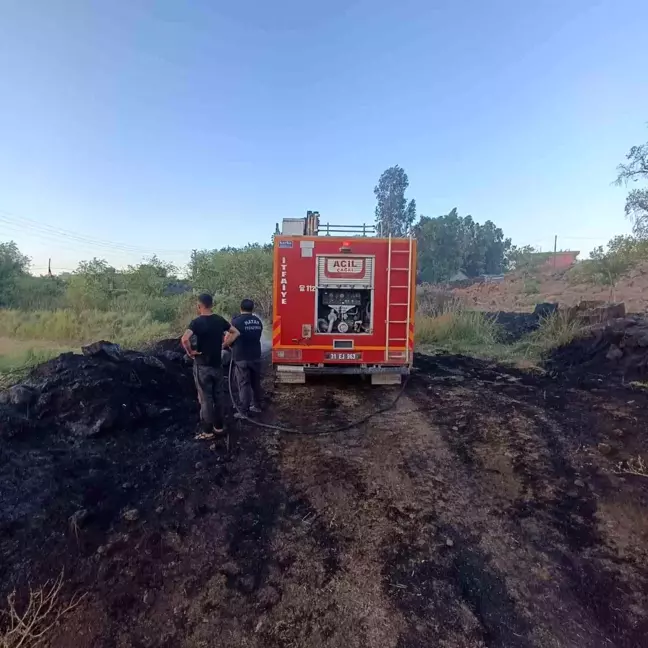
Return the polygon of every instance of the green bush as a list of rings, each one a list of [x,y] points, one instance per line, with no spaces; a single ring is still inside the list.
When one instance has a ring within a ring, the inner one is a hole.
[[[416,339],[419,344],[435,346],[457,352],[471,351],[479,347],[486,349],[492,347],[497,344],[498,325],[484,313],[462,308],[449,308],[444,312],[434,316],[419,314],[416,320]]]
[[[551,350],[568,344],[582,333],[583,325],[575,319],[569,317],[567,313],[561,310],[541,319],[539,328],[509,348],[509,356],[523,358],[538,363],[545,359],[547,355]]]
[[[238,311],[241,299],[250,298],[255,302],[257,313],[264,317],[269,317],[272,309],[272,270],[273,258],[271,245],[252,244],[241,248],[226,248],[221,250],[197,251],[193,253],[189,269],[191,280],[197,292],[204,290],[214,295],[216,310],[225,315],[229,316]]]
[[[610,288],[610,299],[614,299],[615,288],[620,279],[639,263],[648,259],[648,241],[631,236],[618,236],[609,241],[606,250],[600,245],[590,253],[590,258],[577,265],[569,274],[569,280],[573,283],[581,282],[604,286]]]
[[[154,321],[170,324],[176,321],[185,304],[186,300],[184,296],[149,296],[138,294],[124,294],[116,298],[112,305],[111,311],[125,314],[130,313],[149,313],[151,317]]]
[[[37,277],[26,275],[16,279],[16,288],[10,306],[14,308],[29,310],[37,309],[50,310],[62,307],[64,303],[66,287],[66,283],[61,279],[53,277]]]

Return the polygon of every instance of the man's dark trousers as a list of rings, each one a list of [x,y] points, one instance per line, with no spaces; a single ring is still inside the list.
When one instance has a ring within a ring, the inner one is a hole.
[[[259,408],[261,405],[261,360],[239,360],[234,362],[235,376],[238,390],[239,400],[239,407],[243,413],[248,412],[251,406]]]
[[[200,414],[201,423],[204,431],[211,432],[213,428],[219,430],[223,429],[223,411],[222,404],[223,382],[222,369],[218,367],[207,366],[194,363],[193,373],[201,409]]]

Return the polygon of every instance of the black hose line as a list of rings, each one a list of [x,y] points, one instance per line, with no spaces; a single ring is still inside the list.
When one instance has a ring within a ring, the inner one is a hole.
[[[367,415],[359,419],[352,422],[336,428],[328,430],[323,430],[308,428],[298,429],[265,423],[252,419],[240,411],[233,393],[232,386],[232,376],[234,363],[230,362],[228,377],[228,388],[231,401],[234,408],[241,418],[251,424],[260,428],[272,430],[291,435],[304,436],[318,436],[343,432],[359,426],[375,416],[386,412],[394,408],[404,393],[410,376],[406,376],[398,393],[391,403],[374,411]]]

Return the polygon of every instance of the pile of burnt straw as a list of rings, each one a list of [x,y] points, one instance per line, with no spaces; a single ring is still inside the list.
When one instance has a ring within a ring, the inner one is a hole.
[[[186,400],[189,407],[195,400],[192,379],[176,341],[164,341],[145,352],[123,351],[119,346],[106,342],[99,342],[83,348],[83,355],[68,353],[35,368],[22,383],[0,393],[0,436],[5,438],[42,430],[50,434],[58,434],[79,438],[98,436],[116,430],[124,431],[166,423],[181,412],[186,416],[187,408],[176,406]]]
[[[645,380],[648,376],[648,320],[641,316],[626,316],[591,325],[585,329],[583,334],[568,344],[555,350],[547,361],[547,367],[553,371],[569,374],[597,374],[604,378],[616,376],[628,381],[637,380]]]

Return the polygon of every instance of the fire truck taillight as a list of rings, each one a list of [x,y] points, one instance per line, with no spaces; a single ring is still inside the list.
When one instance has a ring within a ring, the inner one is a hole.
[[[388,355],[388,359],[391,360],[404,360],[406,356],[405,352],[395,351],[389,351]]]
[[[274,355],[276,359],[283,360],[301,360],[302,356],[302,352],[301,349],[282,349],[274,351]]]
[[[352,253],[351,244],[349,241],[344,241],[340,250],[341,253]]]

